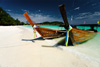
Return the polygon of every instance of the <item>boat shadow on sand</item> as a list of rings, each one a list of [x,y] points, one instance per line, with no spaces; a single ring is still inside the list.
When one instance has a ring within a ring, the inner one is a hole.
[[[41,37],[38,38],[32,39],[22,39],[22,41],[32,41],[33,43],[37,40],[42,40],[40,41],[44,40],[46,40]],[[40,45],[43,47],[57,47],[62,45],[56,44],[52,45],[54,46],[48,45]]]
[[[40,45],[43,47],[51,47],[52,48],[53,47],[57,47],[61,46],[65,47],[63,46],[67,47],[63,44],[66,42],[60,42],[62,43],[58,43],[53,45]],[[43,40],[46,40],[41,37],[33,39],[22,39],[22,41],[30,41],[35,42],[37,40],[45,41]],[[87,39],[86,41],[80,42],[82,43],[77,43],[77,45],[83,44],[84,43],[88,41]],[[71,45],[70,44],[70,46],[71,46]]]
[[[22,41],[30,41],[35,42],[35,40],[45,40],[41,37],[33,39],[22,39]]]

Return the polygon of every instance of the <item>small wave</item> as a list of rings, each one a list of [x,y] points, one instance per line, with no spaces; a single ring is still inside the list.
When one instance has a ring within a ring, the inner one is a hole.
[[[75,55],[76,56],[78,56],[81,60],[86,61],[90,63],[91,67],[100,67],[100,57],[98,61],[98,58],[95,58],[91,56],[89,56],[74,49],[72,49],[76,47],[67,47],[59,46],[60,48],[66,51],[68,51]]]

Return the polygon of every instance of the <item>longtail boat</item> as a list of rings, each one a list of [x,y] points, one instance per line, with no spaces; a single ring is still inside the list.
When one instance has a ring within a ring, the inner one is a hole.
[[[29,21],[30,25],[32,25],[34,31],[36,29],[37,32],[41,35],[43,39],[55,39],[57,41],[56,44],[64,44],[65,46],[72,45],[76,45],[76,44],[84,42],[90,39],[91,39],[98,34],[98,31],[96,30],[94,30],[94,26],[97,26],[95,25],[90,24],[92,25],[88,25],[92,28],[89,30],[85,30],[79,29],[75,27],[72,28],[69,24],[67,18],[65,5],[63,4],[59,6],[59,9],[61,13],[63,20],[65,24],[64,26],[66,30],[57,30],[51,29],[40,27],[34,22],[32,21],[26,11],[24,14],[23,14],[28,21]],[[58,42],[57,40],[58,38]]]

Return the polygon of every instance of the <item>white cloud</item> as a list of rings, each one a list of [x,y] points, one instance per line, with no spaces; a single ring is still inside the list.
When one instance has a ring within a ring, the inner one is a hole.
[[[29,11],[27,10],[22,9],[23,12],[28,12],[29,14]]]
[[[9,12],[12,10],[8,9],[5,11]]]
[[[50,15],[46,15],[38,14],[29,13],[30,18],[37,23],[48,21],[61,21],[61,19],[52,17]],[[25,17],[24,18],[23,14],[18,14],[10,13],[9,11],[9,13],[14,19],[18,19],[22,22],[26,22],[27,21]]]
[[[40,12],[41,12],[41,10],[37,10]]]
[[[92,15],[96,16],[100,16],[100,12],[96,12]]]
[[[23,14],[19,14],[11,13],[9,11],[10,16],[14,18],[14,19],[18,19],[22,22],[26,21],[25,20],[25,17],[24,19]]]
[[[91,5],[94,6],[98,3],[94,3],[94,4]]]
[[[36,14],[29,14],[30,18],[34,21],[38,23],[46,21],[60,21],[60,19],[52,17],[49,15]]]
[[[79,15],[76,15],[78,16],[74,19],[82,19],[86,18],[92,14],[90,12],[86,12],[84,13],[79,13]]]
[[[77,7],[73,10],[79,10],[80,8],[81,7]]]
[[[86,13],[80,13],[79,16],[91,15],[90,14],[92,13],[88,12],[84,12]]]
[[[100,16],[100,12],[95,12],[93,13],[87,12],[85,13],[81,13],[78,15],[77,16],[75,19],[83,19],[88,18],[86,19],[91,18],[97,18],[95,17]]]
[[[86,16],[82,17],[82,16],[74,18],[77,19],[82,19],[86,18]]]

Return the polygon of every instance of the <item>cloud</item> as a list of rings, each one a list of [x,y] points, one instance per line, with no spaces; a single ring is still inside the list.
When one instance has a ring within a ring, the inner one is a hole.
[[[5,11],[9,12],[13,10],[8,9]]]
[[[28,12],[29,14],[29,11],[27,10],[22,9],[23,12]]]
[[[71,25],[72,24],[80,24],[84,23],[84,19],[87,23],[92,23],[90,24],[95,23],[99,20],[100,22],[99,17],[100,19],[100,12],[95,12],[93,13],[89,12],[85,12],[83,13],[79,13],[78,15],[74,16],[73,15],[73,20],[72,22],[68,16],[68,20]],[[51,22],[52,21],[62,21],[62,18],[58,18],[50,15],[46,15],[38,13],[28,13],[30,17],[34,22],[39,23],[47,21]],[[23,15],[23,14],[14,13],[10,12],[8,12],[14,19],[18,19],[22,22],[25,22],[25,24],[27,20],[26,19]]]
[[[86,13],[80,13],[79,16],[91,15],[90,14],[92,13],[88,12],[84,12]]]
[[[41,12],[41,10],[37,10],[40,12]]]
[[[98,17],[99,16],[100,18],[100,12],[95,12],[93,13],[87,12],[85,13],[81,13],[78,15],[77,16],[75,19],[84,19],[88,18],[86,19],[90,18],[94,18],[94,19]]]
[[[15,19],[19,19],[22,23],[23,22],[25,21],[25,17],[24,19],[23,14],[19,14],[15,13],[17,14],[9,12],[7,13],[11,14],[9,15]]]
[[[75,19],[83,19],[88,18],[89,15],[90,17],[91,13],[89,12],[85,12],[87,13],[79,13]]]
[[[91,5],[94,6],[98,3],[94,3],[94,4]]]
[[[95,16],[100,16],[100,12],[96,12],[92,15]]]
[[[77,7],[73,10],[79,10],[80,8],[81,7]]]
[[[61,19],[55,17],[49,16],[51,15],[47,15],[37,14],[29,13],[30,18],[37,23],[48,21],[51,21],[49,22],[54,21],[61,21]],[[26,22],[27,21],[25,17],[24,18],[23,14],[19,14],[11,13],[9,11],[9,13],[14,19],[18,19],[22,22]]]
[[[36,22],[38,23],[46,21],[61,21],[59,18],[53,17],[49,15],[36,14],[29,14],[31,19]]]

